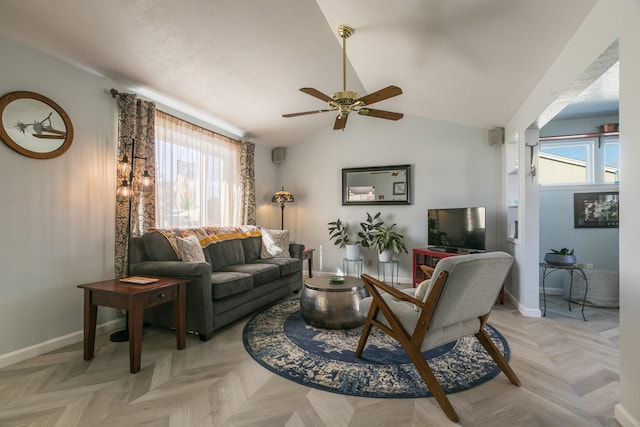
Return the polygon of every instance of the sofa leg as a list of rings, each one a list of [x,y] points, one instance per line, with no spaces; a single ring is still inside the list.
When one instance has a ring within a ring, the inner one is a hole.
[[[213,332],[211,332],[207,334],[198,334],[200,341],[205,342],[211,339],[213,335]]]

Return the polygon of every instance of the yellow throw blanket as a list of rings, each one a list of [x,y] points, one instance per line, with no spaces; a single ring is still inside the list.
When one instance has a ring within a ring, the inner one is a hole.
[[[241,226],[200,227],[198,228],[181,228],[165,229],[151,228],[148,230],[158,232],[166,238],[179,258],[181,257],[176,241],[177,238],[182,238],[194,234],[198,239],[202,248],[204,248],[211,244],[217,243],[225,240],[236,239],[243,239],[253,237],[261,236],[261,227],[250,225],[243,225]]]

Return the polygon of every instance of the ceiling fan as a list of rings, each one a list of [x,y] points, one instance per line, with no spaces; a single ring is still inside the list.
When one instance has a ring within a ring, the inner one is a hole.
[[[357,93],[346,89],[346,39],[353,35],[354,29],[346,25],[338,25],[338,32],[343,40],[343,90],[335,93],[329,96],[313,88],[301,88],[300,91],[317,98],[328,103],[330,109],[316,110],[282,115],[286,118],[319,113],[335,111],[339,112],[334,124],[333,130],[345,129],[349,113],[354,112],[360,115],[391,120],[398,120],[402,118],[404,114],[380,110],[365,107],[368,105],[402,94],[402,90],[398,87],[392,85],[362,97]]]

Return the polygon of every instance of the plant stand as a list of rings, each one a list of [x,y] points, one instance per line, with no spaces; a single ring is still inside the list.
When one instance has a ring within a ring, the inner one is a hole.
[[[394,271],[395,273],[395,284],[398,284],[399,261],[395,260],[389,261],[378,261],[377,267],[378,279],[380,281],[380,274],[382,269],[382,281],[386,283],[386,267],[390,265],[391,271],[391,286],[394,287]]]
[[[342,263],[343,261],[343,272],[345,276],[349,276],[349,267],[351,263],[353,263],[355,268],[356,276],[357,277],[359,278],[362,273],[362,258],[353,260],[347,258],[343,258]]]
[[[575,266],[577,265],[567,266],[554,265],[544,262],[546,263],[540,263],[539,266],[542,272],[543,305],[543,318],[546,314],[546,299],[545,280],[548,275],[555,271],[564,270],[570,274],[570,286],[568,303],[569,311],[571,311],[571,295],[573,288],[573,281],[574,271],[580,274],[584,280],[585,286],[584,295],[582,303],[582,317],[585,322],[586,318],[584,314],[584,308],[587,297],[588,285],[587,277],[582,268]]]

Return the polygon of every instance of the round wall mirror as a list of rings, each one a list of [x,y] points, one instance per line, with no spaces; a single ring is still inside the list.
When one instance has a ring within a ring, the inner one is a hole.
[[[8,93],[0,98],[0,137],[5,144],[20,154],[33,158],[44,159],[54,158],[63,154],[71,145],[73,138],[73,128],[70,118],[62,108],[52,100],[40,94],[24,91]]]

